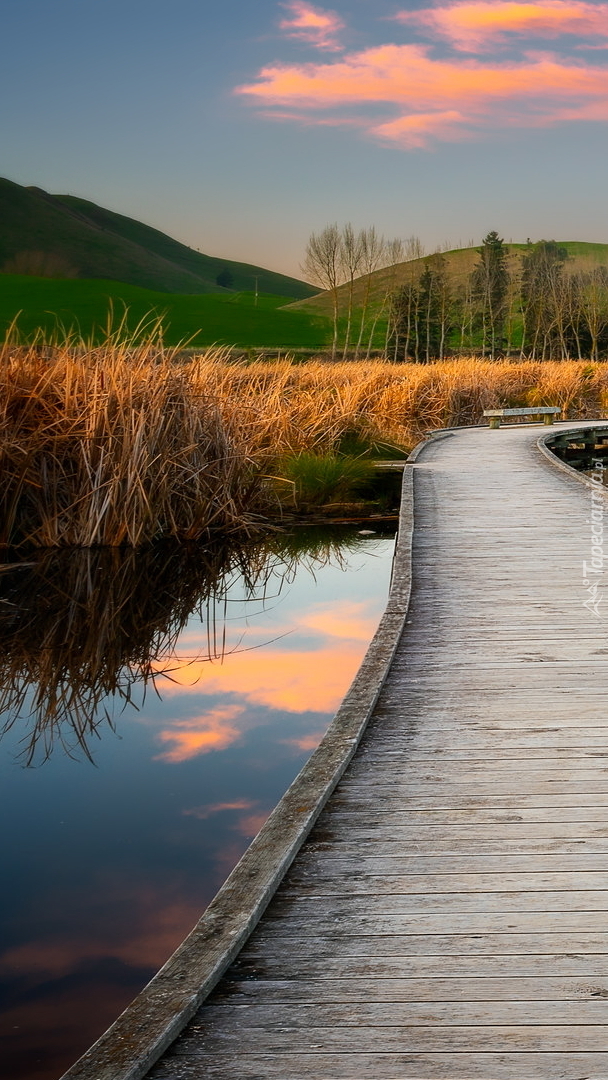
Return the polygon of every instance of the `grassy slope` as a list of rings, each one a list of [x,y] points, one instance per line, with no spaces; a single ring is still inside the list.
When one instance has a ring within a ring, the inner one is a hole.
[[[283,309],[285,297],[260,295],[256,306],[254,293],[211,295],[177,295],[150,291],[112,281],[71,279],[63,280],[13,275],[0,275],[0,338],[4,337],[7,328],[19,311],[18,328],[26,336],[41,328],[50,334],[62,325],[66,330],[73,329],[87,336],[107,326],[109,313],[113,306],[116,323],[127,306],[129,327],[133,330],[153,312],[162,317],[166,344],[177,344],[187,339],[200,346],[216,343],[266,347],[281,346],[293,347],[322,345],[328,340],[329,328],[325,319],[315,314]]]
[[[315,291],[305,283],[252,265],[213,258],[194,251],[160,232],[132,219],[113,213],[86,201],[68,196],[54,196],[35,188],[27,188],[0,178],[0,267],[22,252],[42,252],[59,257],[78,277],[111,279],[160,291],[192,294],[210,292],[227,293],[214,283],[219,270],[228,269],[234,275],[234,289],[254,289],[253,277],[257,274],[259,290],[291,298],[304,297]]]
[[[382,300],[388,291],[392,291],[401,285],[418,278],[426,263],[432,256],[422,258],[377,271],[371,275],[370,298],[372,302]],[[608,264],[608,244],[578,242],[574,241],[557,242],[567,250],[571,261],[567,264],[573,269],[586,269],[599,264]],[[441,253],[454,290],[464,284],[478,260],[478,248],[466,248]],[[315,296],[289,304],[289,310],[316,311],[329,316],[332,310],[332,301],[329,293],[319,293]],[[521,255],[528,249],[526,244],[510,244],[508,247],[510,270],[516,276],[520,273]],[[368,284],[368,277],[364,276],[355,281],[354,294],[355,307],[362,303]],[[346,308],[349,286],[343,285],[339,291],[341,310]]]
[[[211,284],[214,291],[227,292],[215,285],[216,276],[223,270],[229,270],[234,280],[231,289],[238,291],[254,291],[254,277],[258,277],[258,290],[269,294],[291,298],[311,296],[315,289],[302,281],[261,268],[256,265],[228,260],[202,254],[182,244],[163,233],[131,218],[120,215],[84,200],[68,196],[53,196],[69,208],[81,213],[105,229],[109,229],[129,241],[137,244],[191,273],[203,278]]]

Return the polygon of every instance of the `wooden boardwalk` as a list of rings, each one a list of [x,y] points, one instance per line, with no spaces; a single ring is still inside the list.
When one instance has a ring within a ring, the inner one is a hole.
[[[503,1080],[607,1080],[608,1063],[608,624],[584,606],[583,562],[591,560],[591,490],[546,462],[536,447],[539,427],[461,430],[429,444],[415,464],[415,521],[412,601],[402,642],[362,745],[247,946],[178,1040],[148,1073],[149,1080]]]

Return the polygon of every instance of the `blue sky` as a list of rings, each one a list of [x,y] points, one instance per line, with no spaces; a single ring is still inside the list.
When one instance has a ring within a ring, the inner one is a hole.
[[[343,0],[328,5],[268,0],[198,0],[2,0],[3,62],[0,72],[2,174],[17,182],[82,196],[149,223],[210,254],[247,260],[297,276],[308,235],[332,221],[375,226],[389,237],[418,235],[430,251],[439,245],[478,242],[489,229],[497,229],[507,239],[548,238],[608,241],[606,198],[608,154],[608,3],[579,0],[439,0],[434,4],[420,0]]]

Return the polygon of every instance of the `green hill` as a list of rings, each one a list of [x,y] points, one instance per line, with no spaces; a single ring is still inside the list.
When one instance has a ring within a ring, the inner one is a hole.
[[[108,279],[162,292],[188,294],[215,293],[226,295],[229,291],[254,290],[256,277],[259,291],[293,299],[311,296],[316,290],[304,282],[253,265],[204,255],[138,221],[105,209],[85,200],[65,195],[52,195],[38,188],[27,188],[0,177],[0,273],[26,274],[58,278],[95,278]],[[230,290],[216,284],[217,275],[225,271],[231,275]]]
[[[430,254],[424,257],[395,265],[358,278],[354,283],[353,298],[355,307],[360,307],[369,293],[368,301],[371,305],[381,303],[390,292],[411,281],[417,281],[424,269],[425,264],[434,257]],[[569,256],[567,267],[573,271],[590,269],[598,265],[608,265],[608,244],[567,241],[558,241],[559,245],[567,250]],[[454,290],[465,284],[478,259],[478,246],[439,253],[443,259],[447,276]],[[322,292],[288,305],[287,310],[305,310],[331,316],[333,304],[331,293]],[[521,271],[521,257],[529,247],[525,244],[507,244],[509,270],[517,281]],[[338,290],[340,312],[345,311],[348,303],[349,286],[344,284]]]
[[[142,321],[150,328],[155,317],[162,320],[164,340],[169,346],[186,342],[193,346],[207,346],[215,343],[255,348],[322,348],[330,336],[330,324],[324,317],[308,312],[290,310],[284,307],[284,297],[262,294],[256,298],[253,292],[187,295],[156,292],[114,281],[94,280],[61,280],[4,274],[0,276],[0,340],[4,339],[8,328],[18,314],[17,330],[27,338],[40,329],[48,336],[72,331],[87,338],[102,339],[112,315],[115,328],[127,309],[126,332],[134,333]]]

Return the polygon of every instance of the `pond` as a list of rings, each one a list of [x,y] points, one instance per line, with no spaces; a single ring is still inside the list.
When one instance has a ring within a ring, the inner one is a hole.
[[[3,1080],[55,1080],[101,1033],[148,980],[190,930],[322,736],[354,676],[385,607],[394,543],[393,529],[374,524],[367,528],[301,529],[245,547],[163,546],[141,555],[104,550],[42,555],[26,565],[0,565],[0,778],[3,809],[0,992]]]

